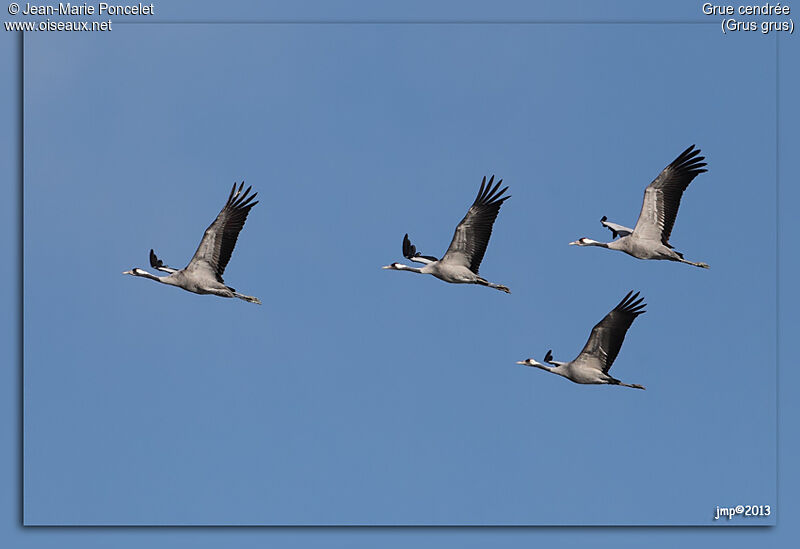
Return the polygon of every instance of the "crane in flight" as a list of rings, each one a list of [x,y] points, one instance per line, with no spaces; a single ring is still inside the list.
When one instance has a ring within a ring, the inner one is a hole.
[[[608,384],[640,389],[646,389],[641,385],[624,383],[612,377],[608,373],[622,346],[626,333],[637,316],[645,312],[643,298],[639,298],[639,291],[635,295],[631,290],[619,304],[594,326],[587,342],[578,356],[570,362],[553,361],[552,350],[548,350],[544,359],[545,364],[540,363],[531,358],[516,363],[518,364],[538,368],[564,377],[576,383],[585,384]]]
[[[227,201],[215,220],[206,230],[194,255],[186,267],[178,270],[165,265],[156,255],[151,248],[150,253],[150,263],[152,268],[169,274],[165,276],[157,276],[137,267],[121,273],[145,278],[176,287],[198,294],[210,294],[228,298],[238,298],[251,303],[262,304],[258,298],[242,294],[224,283],[222,276],[231,256],[239,234],[243,227],[250,210],[259,201],[253,201],[257,193],[248,196],[252,186],[242,192],[244,181],[238,186],[234,184]]]
[[[425,265],[421,269],[398,263],[392,263],[381,268],[425,274],[430,274],[441,280],[451,283],[478,284],[509,293],[509,288],[503,285],[490,282],[479,275],[479,268],[489,242],[493,227],[502,203],[511,196],[502,196],[508,188],[507,186],[499,190],[502,180],[494,184],[494,175],[487,181],[483,178],[478,194],[465,216],[457,226],[449,248],[441,259],[431,256],[422,255],[411,242],[407,233],[403,240],[403,255],[411,261]]]
[[[621,237],[606,243],[597,241],[584,237],[569,243],[578,246],[596,246],[624,252],[636,258],[646,260],[670,260],[708,269],[709,265],[705,263],[686,260],[680,252],[674,250],[669,240],[675,221],[683,192],[697,175],[706,171],[703,156],[698,156],[700,149],[695,149],[693,144],[683,152],[658,175],[645,189],[642,207],[636,226],[632,229],[608,221],[604,215],[600,222],[612,231],[612,238]]]

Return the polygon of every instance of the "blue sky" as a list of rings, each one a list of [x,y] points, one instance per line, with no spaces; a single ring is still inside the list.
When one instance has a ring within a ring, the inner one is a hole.
[[[744,231],[742,218],[772,221],[774,214],[774,40],[723,36],[705,25],[654,26],[427,25],[125,26],[107,36],[29,35],[26,42],[26,520],[30,523],[354,523],[709,524],[714,506],[729,500],[775,501],[775,383],[774,230]],[[711,263],[708,273],[680,265],[638,262],[620,254],[565,245],[580,236],[606,239],[598,217],[634,223],[644,185],[692,141],[704,150],[711,170],[694,181],[685,197],[671,242],[689,258]],[[151,246],[172,266],[184,264],[234,181],[243,178],[261,193],[225,275],[230,284],[265,301],[263,307],[197,296],[117,274],[146,260]],[[493,172],[512,187],[482,266],[482,275],[512,287],[511,295],[378,269],[400,257],[400,239],[408,231],[422,252],[441,255],[483,176]],[[551,348],[565,360],[578,353],[592,327],[630,288],[640,289],[650,305],[634,325],[611,373],[649,388],[646,393],[606,387],[581,387],[513,363]],[[54,229],[71,245],[52,249]],[[729,75],[745,72],[749,77],[732,85]],[[697,61],[697,50],[715,63]]]

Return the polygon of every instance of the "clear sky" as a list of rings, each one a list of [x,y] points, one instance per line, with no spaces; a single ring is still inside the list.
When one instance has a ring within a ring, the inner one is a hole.
[[[39,524],[711,524],[716,505],[769,504],[776,507],[775,38],[758,35],[723,36],[715,25],[326,24],[230,25],[118,25],[111,34],[31,34],[25,40],[25,521]],[[709,271],[663,262],[640,262],[619,253],[566,246],[580,236],[607,240],[600,216],[632,226],[647,182],[692,142],[702,148],[710,167],[686,192],[671,241],[687,258],[712,264]],[[132,266],[146,267],[151,246],[170,266],[183,267],[235,181],[244,178],[260,195],[224,277],[231,286],[262,299],[263,307],[184,292],[119,274]],[[511,295],[378,268],[401,257],[400,242],[407,231],[421,252],[441,256],[484,175],[503,177],[512,197],[502,208],[480,273],[513,289]],[[581,349],[591,328],[630,289],[640,290],[650,305],[633,326],[611,373],[648,391],[583,386],[513,363],[553,348],[557,359],[570,360]],[[702,20],[697,6],[635,15],[616,5],[620,19]],[[463,530],[416,530],[414,543],[478,540]],[[294,540],[346,540],[341,531],[282,532]],[[483,534],[510,543],[533,535],[530,530],[490,530]],[[541,13],[507,4],[498,14],[535,20]],[[352,539],[374,543],[385,530],[371,530]],[[797,272],[793,258],[781,255],[781,269]],[[789,67],[796,48],[784,47],[781,58]],[[575,531],[544,533],[556,543]],[[542,7],[544,16],[579,18]],[[256,544],[259,530],[239,531]],[[465,7],[467,19],[487,13]],[[798,112],[789,104],[781,119]]]

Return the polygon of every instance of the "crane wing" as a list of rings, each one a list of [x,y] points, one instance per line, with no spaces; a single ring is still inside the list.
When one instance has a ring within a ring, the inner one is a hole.
[[[177,272],[177,269],[172,268],[164,264],[162,260],[157,257],[153,249],[151,249],[149,258],[151,267],[160,271],[172,274],[173,273]]]
[[[430,264],[439,260],[435,257],[431,256],[425,256],[416,250],[416,248],[410,241],[408,234],[405,234],[403,242],[403,256],[412,261],[424,264]]]
[[[586,344],[581,352],[575,360],[590,363],[598,360],[603,373],[607,374],[620,350],[627,331],[637,316],[645,312],[643,298],[638,298],[639,292],[635,294],[631,291],[623,298],[621,302],[598,323],[593,328]]]
[[[603,216],[601,220],[601,224],[609,229],[612,233],[612,238],[622,237],[627,236],[633,233],[633,229],[611,222],[607,221],[607,217]]]
[[[704,167],[707,163],[701,162],[706,158],[698,155],[701,149],[695,149],[693,144],[683,152],[658,175],[645,190],[643,202],[639,217],[633,232],[642,239],[659,241],[670,247],[669,240],[683,193],[694,178],[699,174],[707,171]]]
[[[215,220],[206,230],[202,239],[194,255],[188,265],[186,270],[197,270],[206,269],[211,271],[218,281],[222,282],[222,275],[229,261],[239,234],[243,227],[251,208],[259,202],[253,200],[257,193],[248,196],[252,186],[242,192],[243,181],[237,190],[235,182],[227,201]]]
[[[465,216],[456,228],[451,243],[441,262],[466,266],[477,275],[491,235],[493,224],[499,212],[501,204],[511,196],[501,197],[508,187],[498,190],[503,180],[501,180],[493,187],[494,176],[492,176],[487,184],[485,176],[483,180],[476,198]]]

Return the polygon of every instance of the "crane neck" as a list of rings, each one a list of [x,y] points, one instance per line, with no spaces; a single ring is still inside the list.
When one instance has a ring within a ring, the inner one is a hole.
[[[422,269],[402,264],[397,263],[394,267],[397,270],[408,271],[418,273],[422,273]]]
[[[528,365],[550,372],[555,373],[555,368],[546,364],[541,363],[534,361],[533,363]]]
[[[136,276],[150,279],[161,283],[170,284],[172,280],[168,281],[170,277],[168,276],[161,277],[153,274],[144,270],[144,269],[137,268],[132,270],[130,274]]]

